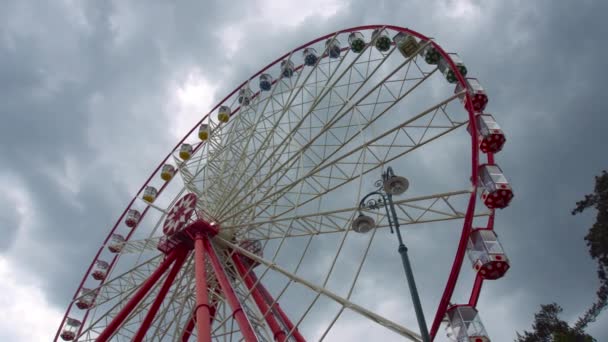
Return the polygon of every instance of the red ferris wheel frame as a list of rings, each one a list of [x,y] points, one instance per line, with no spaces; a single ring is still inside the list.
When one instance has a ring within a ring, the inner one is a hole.
[[[131,200],[110,231],[108,235],[101,245],[77,288],[57,330],[53,341],[57,341],[62,328],[86,280],[106,245],[137,198],[171,156],[195,130],[206,119],[250,80],[254,79],[292,54],[318,42],[343,33],[348,33],[361,30],[382,29],[388,29],[409,34],[425,42],[429,42],[447,62],[453,71],[458,83],[462,88],[467,90],[465,97],[466,104],[464,108],[468,111],[470,132],[477,132],[477,124],[468,85],[464,77],[444,49],[430,38],[409,28],[391,25],[364,25],[341,30],[324,35],[298,47],[286,53],[270,63],[238,86],[216,105],[189,131],[183,137],[159,164]],[[472,229],[479,180],[478,169],[480,165],[479,158],[478,138],[476,134],[471,134],[471,182],[473,187],[467,207],[458,247],[446,285],[435,315],[430,331],[431,337],[434,338],[450,303],[455,288],[465,255],[468,239]],[[483,283],[483,278],[477,275],[472,288],[468,305],[475,307],[478,301]],[[489,217],[487,228],[493,230],[494,222],[494,210]],[[89,314],[88,308],[78,332],[75,336],[79,336]],[[493,153],[487,153],[487,164],[494,164],[494,157]],[[192,320],[187,324],[186,333],[194,328],[194,321]],[[125,241],[129,240],[137,227],[135,227],[125,236]],[[109,269],[111,269],[117,260],[119,254],[116,254],[110,263]],[[160,186],[158,194],[162,193],[169,181]],[[149,206],[142,211],[141,219],[145,216]],[[199,149],[203,143],[202,142],[195,146],[195,151]],[[240,108],[236,108],[231,115],[237,114]],[[173,256],[171,260],[181,257]],[[196,324],[204,324],[202,321]],[[180,263],[178,259],[175,264]]]

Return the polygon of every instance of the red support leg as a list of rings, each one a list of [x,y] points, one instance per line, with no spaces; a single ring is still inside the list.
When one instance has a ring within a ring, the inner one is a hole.
[[[206,251],[208,254],[218,282],[233,312],[233,316],[237,323],[246,342],[258,342],[257,338],[248,320],[243,311],[241,306],[227,277],[216,254],[207,238],[203,239]]]
[[[193,317],[193,321],[196,317],[197,333],[197,338],[198,342],[211,342],[211,328],[210,319],[211,315],[208,296],[208,292],[206,268],[205,247],[204,243],[207,238],[202,234],[197,234],[195,238],[195,266],[196,288],[196,295],[197,305]],[[189,338],[189,335],[184,338]]]
[[[187,342],[189,339],[195,326],[196,320],[195,312],[193,311],[192,315],[186,326],[186,327],[183,332],[180,341],[185,342]],[[216,311],[217,303],[212,303],[210,309],[210,325],[212,325]]]
[[[155,300],[152,304],[141,325],[132,341],[137,342],[142,342],[153,320],[168,292],[183,264],[189,252],[184,248],[180,248],[178,255],[174,264],[160,290]]]
[[[274,299],[261,282],[258,281],[257,277],[254,272],[250,272],[250,276],[254,283],[257,283],[257,286],[268,303],[274,303],[274,307],[277,311],[280,317],[280,318],[290,331],[292,331],[292,335],[297,342],[307,342],[304,338],[293,324],[289,318],[279,305],[277,300],[276,303]]]
[[[480,293],[483,283],[484,279],[478,274],[476,277],[474,285],[471,294],[469,302],[469,306],[470,305],[476,308]]]
[[[158,267],[141,286],[141,287],[101,333],[96,340],[98,342],[105,342],[112,336],[132,311],[155,284],[177,257],[177,250],[173,250],[161,263]]]
[[[286,333],[275,319],[274,315],[257,287],[254,286],[255,284],[248,273],[246,268],[240,260],[238,255],[234,254],[233,253],[232,258],[237,271],[243,279],[255,302],[271,330],[275,341],[280,342],[285,342],[287,339]]]

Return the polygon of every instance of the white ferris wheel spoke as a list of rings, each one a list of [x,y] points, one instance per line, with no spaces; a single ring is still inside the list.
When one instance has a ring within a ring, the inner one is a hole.
[[[266,260],[228,241],[218,237],[221,243],[258,262],[282,274],[294,282],[301,284],[315,292],[323,295],[341,305],[401,335],[413,341],[421,341],[420,336],[413,331],[387,319],[365,308],[337,295],[330,291],[320,286],[315,285],[300,277],[280,267],[275,263]]]

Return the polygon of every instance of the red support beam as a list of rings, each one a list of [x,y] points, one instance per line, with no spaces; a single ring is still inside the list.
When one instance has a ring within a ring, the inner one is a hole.
[[[156,298],[149,309],[135,336],[132,341],[137,342],[142,342],[150,326],[169,290],[186,259],[188,251],[180,245],[178,255],[174,264],[158,293]]]
[[[297,342],[306,342],[306,341],[297,328],[293,324],[289,318],[279,305],[278,301],[275,301],[271,294],[267,290],[262,283],[258,281],[257,277],[254,272],[250,272],[250,276],[254,283],[257,283],[257,287],[261,292],[264,297],[265,297],[267,302],[271,304],[274,303],[273,307],[276,309],[282,321],[291,332],[293,336]]]
[[[263,315],[266,322],[272,331],[274,340],[278,342],[285,342],[287,339],[287,335],[280,325],[276,320],[274,315],[259,290],[255,285],[255,280],[254,282],[240,259],[240,256],[236,254],[232,254],[232,259],[236,269],[239,274],[243,279],[254,300],[260,311]]]
[[[477,274],[473,288],[471,294],[469,302],[469,305],[476,307],[484,280],[479,274]]]
[[[206,237],[203,240],[204,245],[217,279],[228,303],[230,305],[233,312],[233,317],[237,322],[241,332],[246,342],[257,342],[258,340],[251,326],[249,321],[243,311],[241,306],[220,262],[219,259],[211,245],[210,241]]]
[[[180,341],[184,342],[188,341],[194,329],[196,323],[196,319],[195,312],[194,310],[182,334]],[[215,302],[211,304],[210,311],[210,324],[211,326],[216,312],[217,302]]]
[[[158,267],[148,278],[142,285],[140,288],[133,296],[96,339],[97,342],[104,342],[109,340],[109,339],[122,324],[124,321],[132,311],[146,295],[177,257],[178,255],[178,250],[173,250],[161,263]]]
[[[196,299],[197,303],[193,317],[193,321],[196,320],[197,330],[197,338],[198,342],[211,342],[211,326],[210,322],[211,312],[209,303],[206,267],[206,255],[204,242],[206,241],[207,237],[201,233],[195,235],[195,266],[196,288]],[[191,332],[182,337],[188,339]]]

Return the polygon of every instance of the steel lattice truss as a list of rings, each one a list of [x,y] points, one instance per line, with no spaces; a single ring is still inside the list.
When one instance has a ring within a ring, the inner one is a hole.
[[[400,163],[430,146],[441,146],[442,139],[463,131],[470,118],[457,101],[459,95],[443,84],[443,76],[434,65],[427,65],[418,53],[406,58],[393,47],[383,53],[369,44],[359,54],[345,48],[338,58],[320,58],[314,67],[297,65],[291,78],[277,73],[271,91],[254,93],[249,105],[240,105],[236,93],[222,102],[234,110],[228,123],[217,122],[212,114],[203,121],[210,126],[210,137],[203,143],[197,142],[191,159],[182,160],[175,149],[173,161],[181,177],[172,180],[165,191],[176,195],[163,203],[140,202],[161,218],[147,224],[147,233],[124,243],[109,277],[94,289],[98,294],[88,313],[88,320],[80,332],[78,341],[94,341],[166,257],[156,249],[163,234],[159,228],[172,205],[185,193],[194,193],[198,197],[196,218],[219,223],[220,233],[211,241],[258,341],[274,341],[273,334],[232,258],[237,254],[254,260],[257,267],[247,269],[247,273],[256,275],[256,284],[282,284],[272,287],[269,302],[271,314],[278,317],[279,303],[292,309],[288,314],[295,327],[289,330],[288,322],[278,320],[293,342],[298,330],[310,323],[312,312],[323,301],[330,301],[337,309],[314,337],[324,339],[347,310],[400,336],[416,341],[420,340],[418,333],[353,300],[353,294],[377,234],[384,234],[386,230],[376,230],[357,241],[359,255],[349,263],[351,272],[340,291],[329,289],[330,279],[337,271],[341,253],[349,249],[353,233],[350,227],[358,212],[358,201],[388,163]],[[193,316],[196,305],[195,253],[189,253],[149,327],[146,341],[181,341],[184,336],[197,337]],[[468,200],[476,190],[466,178],[448,188],[395,198],[398,221],[404,228],[466,218]],[[211,323],[213,341],[240,341],[244,338],[211,267],[207,264],[207,282],[214,313]],[[134,309],[113,337],[117,341],[129,341],[133,339],[168,275],[166,273]],[[339,242],[336,251],[328,251],[324,259],[312,261],[312,244],[331,235]],[[385,211],[362,207],[363,212],[374,217],[378,228],[389,226]],[[262,242],[263,254],[253,253],[242,246],[243,241]],[[297,290],[304,294],[296,311],[288,293]],[[307,278],[322,260],[328,269],[314,279]],[[475,207],[473,217],[490,216],[490,211]],[[329,38],[345,42],[346,33]],[[319,42],[315,47],[320,52],[326,51]],[[421,42],[419,52],[430,42]],[[287,57],[298,61],[295,54]]]

